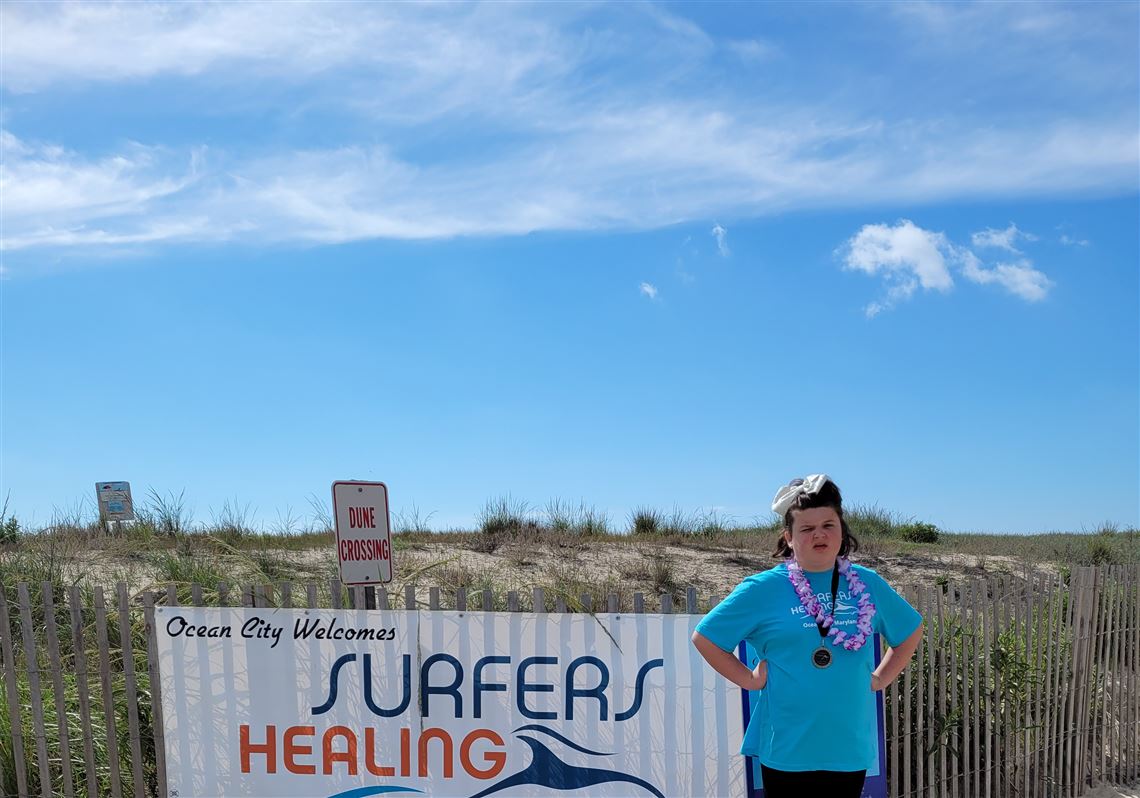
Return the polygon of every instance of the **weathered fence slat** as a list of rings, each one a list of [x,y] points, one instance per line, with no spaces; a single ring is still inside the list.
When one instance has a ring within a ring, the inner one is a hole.
[[[902,738],[903,758],[902,766],[895,765],[895,775],[902,778],[902,787],[894,791],[896,796],[910,796],[912,787],[911,741],[913,729],[910,722],[911,714],[911,675],[921,668],[922,651],[920,651],[915,660],[903,671],[902,680],[903,722],[898,724],[895,734],[896,738]],[[920,607],[913,586],[905,586],[902,593],[916,610]],[[923,615],[923,625],[927,624],[928,619]],[[898,711],[893,714],[898,718]]]
[[[143,596],[144,615],[147,645],[147,657],[151,696],[151,712],[158,782],[161,786],[167,784],[161,689],[161,684],[155,631],[155,611],[153,595],[148,591],[144,591]],[[176,594],[172,597],[167,595],[172,607],[177,600]]]
[[[1102,761],[1101,778],[1112,781],[1117,777],[1116,732],[1118,725],[1113,720],[1113,712],[1119,700],[1123,699],[1117,688],[1117,679],[1122,675],[1117,662],[1119,651],[1119,628],[1121,624],[1123,608],[1119,600],[1123,571],[1122,567],[1114,566],[1110,571],[1110,613],[1115,623],[1108,623],[1108,638],[1106,642],[1106,685],[1103,700],[1101,755]]]
[[[995,721],[998,709],[996,694],[996,676],[993,670],[993,646],[996,639],[996,586],[992,580],[987,586],[987,599],[983,607],[982,618],[983,629],[981,640],[982,644],[985,692],[984,708],[986,744],[985,749],[985,798],[994,797],[995,777],[994,760],[996,756],[997,741]]]
[[[969,612],[971,589],[969,583],[961,586],[958,597],[959,605],[959,634],[961,641],[959,665],[959,677],[961,681],[958,706],[960,711],[961,747],[958,757],[960,764],[961,794],[967,798],[976,798],[976,793],[970,791],[971,767],[972,722],[970,709],[970,685],[971,667],[970,647],[972,635],[967,632],[967,623]]]
[[[1118,622],[1114,630],[1114,644],[1111,662],[1114,672],[1112,683],[1114,695],[1112,705],[1126,708],[1129,696],[1121,690],[1125,675],[1123,656],[1123,651],[1127,625],[1125,596],[1126,592],[1125,587],[1128,568],[1121,566],[1118,570],[1118,578],[1115,594],[1117,605],[1117,614]],[[1110,738],[1110,747],[1113,752],[1111,768],[1107,776],[1113,783],[1119,783],[1123,776],[1123,763],[1124,753],[1121,748],[1122,739],[1120,734],[1124,720],[1120,718],[1112,727]]]
[[[27,584],[21,583],[18,589],[19,609],[29,687],[29,697],[32,709],[33,733],[35,740],[42,798],[51,798],[52,780],[50,762],[48,756],[46,730],[40,682],[40,668],[33,630],[30,595]]]
[[[986,590],[986,584],[981,580],[976,578],[972,581],[971,598],[971,636],[972,686],[972,747],[972,764],[971,795],[977,798],[982,795],[981,743],[983,726],[981,714],[979,710],[981,691],[980,684],[981,672],[982,640],[979,633],[980,610],[986,600],[983,594]]]
[[[0,656],[2,656],[7,694],[7,704],[12,738],[13,760],[18,798],[29,798],[21,712],[21,703],[16,676],[14,646],[11,629],[11,622],[5,586],[0,585]]]
[[[947,693],[947,709],[950,718],[961,718],[958,714],[958,692],[957,688],[958,666],[958,647],[957,643],[958,629],[959,594],[956,586],[948,585],[946,597],[946,606],[950,614],[950,634],[948,642],[950,656],[947,671],[947,680],[942,683]],[[944,752],[949,760],[949,788],[950,798],[958,798],[959,772],[959,754],[961,747],[959,742],[962,724],[960,720],[949,726]]]
[[[68,588],[68,606],[71,623],[72,652],[79,704],[80,728],[83,740],[85,773],[85,780],[88,796],[97,796],[98,786],[91,715],[88,666],[86,657],[84,627],[82,621],[82,604],[79,586],[73,585]]]
[[[1021,706],[1021,695],[1019,690],[1013,725],[1017,730],[1013,737],[1013,781],[1017,786],[1018,795],[1025,796],[1029,788],[1029,777],[1027,765],[1029,761],[1028,737],[1028,725],[1025,721],[1025,713],[1029,708]],[[1027,615],[1028,607],[1023,601],[1025,594],[1025,583],[1012,584],[1013,598],[1013,633],[1010,638],[1010,650],[1015,657],[1029,650],[1027,630],[1029,625]]]
[[[1115,637],[1112,631],[1112,623],[1115,619],[1116,607],[1115,597],[1116,567],[1111,565],[1108,570],[1102,596],[1104,607],[1100,647],[1099,665],[1100,683],[1102,683],[1099,718],[1095,728],[1094,743],[1094,761],[1096,768],[1093,778],[1094,782],[1104,778],[1109,764],[1107,759],[1105,742],[1109,729],[1109,716],[1110,700],[1114,693],[1111,680],[1116,675],[1111,672],[1109,659]]]
[[[44,612],[44,626],[48,647],[48,654],[53,690],[53,694],[60,745],[61,770],[63,793],[66,798],[74,798],[74,782],[72,770],[68,716],[62,672],[60,652],[54,602],[54,585],[46,581],[41,584],[41,595]]]
[[[1034,577],[1032,591],[1036,598],[1036,612],[1034,624],[1034,679],[1033,683],[1035,714],[1035,737],[1033,755],[1033,775],[1030,798],[1038,798],[1043,795],[1046,789],[1046,782],[1044,777],[1046,740],[1048,734],[1045,717],[1047,694],[1047,657],[1049,641],[1048,633],[1051,603],[1051,581],[1042,575]]]
[[[96,642],[99,652],[100,679],[107,736],[106,742],[108,754],[112,798],[121,798],[122,790],[117,725],[114,709],[112,679],[110,663],[110,649],[107,628],[106,602],[103,587],[94,587],[96,630]]]
[[[128,729],[133,780],[133,791],[135,798],[144,798],[144,772],[143,768],[140,723],[138,712],[138,694],[134,660],[133,639],[130,615],[129,598],[126,583],[118,582],[117,587],[120,639],[122,658],[122,668],[125,680],[128,720]]]
[[[1129,695],[1134,699],[1130,702],[1132,710],[1130,726],[1130,743],[1125,749],[1131,752],[1131,764],[1129,772],[1129,780],[1140,779],[1140,709],[1133,697],[1140,695],[1140,567],[1133,567],[1130,594],[1132,602],[1132,622],[1130,628],[1130,639],[1132,647],[1132,655],[1130,671],[1130,686]]]
[[[923,641],[916,656],[917,660],[913,668],[914,687],[917,698],[914,702],[915,706],[907,705],[904,711],[906,738],[913,749],[913,772],[908,770],[908,777],[904,780],[905,788],[904,795],[911,796],[922,790],[925,761],[924,755],[925,713],[921,704],[924,691],[929,653],[927,648],[932,620],[929,608],[926,601],[926,592],[922,586],[915,585],[911,591],[915,608],[923,618]],[[912,727],[912,711],[915,721]]]

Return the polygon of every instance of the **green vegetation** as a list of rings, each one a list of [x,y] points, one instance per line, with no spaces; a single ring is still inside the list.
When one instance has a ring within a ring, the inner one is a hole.
[[[78,727],[80,695],[66,591],[74,587],[80,597],[82,637],[94,723],[95,795],[109,793],[112,761],[117,762],[125,794],[131,794],[136,777],[150,796],[156,787],[142,595],[173,589],[180,603],[192,601],[191,585],[199,584],[206,603],[217,604],[219,584],[228,584],[229,604],[239,603],[242,586],[293,582],[293,601],[303,600],[305,582],[317,582],[323,607],[337,586],[331,515],[323,502],[310,497],[313,513],[307,521],[286,510],[267,531],[255,529],[250,506],[230,499],[204,523],[195,523],[183,494],[149,492],[135,523],[106,527],[74,510],[60,513],[45,527],[30,530],[0,508],[0,585],[11,614],[18,600],[17,583],[28,583],[32,596],[32,627],[41,643],[50,614],[38,598],[46,582],[56,604],[54,617],[63,659],[61,700],[57,707],[43,645],[38,663],[47,737],[44,744],[56,778],[49,792],[63,795],[59,763],[70,757],[77,795],[87,796],[82,732]],[[692,567],[699,556],[702,570],[720,566],[730,579],[769,567],[780,523],[772,518],[740,522],[715,510],[695,513],[640,506],[622,524],[614,525],[606,512],[581,502],[551,501],[540,511],[509,495],[488,501],[474,530],[432,530],[430,519],[416,508],[394,518],[398,581],[389,587],[391,604],[402,607],[403,589],[409,586],[423,604],[431,587],[438,588],[442,607],[456,607],[458,591],[465,591],[468,608],[481,608],[486,590],[492,609],[505,610],[513,590],[522,609],[531,609],[533,589],[543,588],[546,610],[604,608],[612,595],[624,611],[632,607],[634,593],[643,593],[650,612],[666,594],[680,607],[687,587],[700,578],[701,603],[731,587]],[[929,565],[925,578],[946,592],[955,590],[961,574],[1019,573],[1042,569],[1067,576],[1077,566],[1140,563],[1140,534],[1106,524],[1092,532],[1025,535],[957,534],[874,507],[853,507],[846,518],[861,542],[860,559]],[[1016,720],[1025,703],[1025,686],[1038,678],[1038,642],[1004,634],[988,645],[1001,682],[979,685],[983,691],[1000,688],[1003,697],[994,711]],[[113,736],[103,716],[93,609],[96,585],[107,590]],[[924,649],[920,657],[974,656],[978,645],[965,626],[950,619],[938,632],[941,645]],[[13,792],[16,763],[6,691],[0,688],[0,793]],[[33,689],[20,634],[13,640],[21,728],[31,729]],[[128,607],[124,621],[137,678],[137,700],[130,702],[123,667],[118,597],[110,587],[120,581],[127,585]],[[144,747],[142,773],[134,775],[127,732],[129,712],[136,711]],[[23,761],[33,794],[39,792],[36,741],[25,735]],[[950,737],[963,719],[953,713],[934,719],[939,739]],[[266,589],[267,602],[281,601],[281,587]],[[61,711],[70,730],[60,737],[58,718]]]
[[[908,523],[899,526],[896,531],[897,535],[904,540],[917,543],[937,543],[939,539],[940,531],[937,526],[927,523]]]

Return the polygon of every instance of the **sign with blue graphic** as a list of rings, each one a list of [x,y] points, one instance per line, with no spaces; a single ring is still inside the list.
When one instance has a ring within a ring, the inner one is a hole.
[[[96,482],[97,501],[101,518],[109,522],[132,520],[135,518],[129,483],[124,481]]]
[[[877,757],[874,766],[868,770],[860,798],[887,798],[885,722],[883,693],[879,691],[876,696],[877,738]],[[750,755],[746,760],[747,798],[764,798],[765,792],[763,788],[760,763],[756,757]],[[741,691],[743,716],[743,731],[757,710],[759,692]],[[759,663],[759,657],[750,644],[741,643],[738,652],[739,659],[751,670]],[[880,635],[876,634],[873,639],[874,665],[878,666],[881,660],[881,646]]]

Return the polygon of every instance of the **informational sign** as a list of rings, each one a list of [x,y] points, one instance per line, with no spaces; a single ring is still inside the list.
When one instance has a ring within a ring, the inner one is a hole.
[[[370,585],[390,582],[392,578],[392,555],[387,488],[383,482],[336,481],[332,486],[333,508],[340,579],[345,585]]]
[[[112,482],[96,482],[96,491],[100,517],[110,522],[134,520],[133,505],[129,483],[124,481],[116,481]]]
[[[863,789],[860,798],[888,798],[888,788],[886,770],[886,749],[883,693],[879,690],[876,694],[877,739],[877,755],[875,765],[867,771]],[[749,756],[747,767],[747,798],[764,798],[760,763],[758,758]],[[745,730],[758,704],[758,693],[753,691],[742,691],[744,700],[743,727]],[[741,643],[738,653],[739,658],[750,670],[756,667],[760,658],[749,643]],[[881,660],[881,637],[877,634],[873,638],[874,664],[877,668]]]
[[[240,795],[258,798],[360,798],[390,793],[465,798],[571,795],[581,798],[745,797],[740,692],[706,665],[689,641],[699,615],[558,614],[162,607],[155,611],[165,757],[169,794],[181,798]]]

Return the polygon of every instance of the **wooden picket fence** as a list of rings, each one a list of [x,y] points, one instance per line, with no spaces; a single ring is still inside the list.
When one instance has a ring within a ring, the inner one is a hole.
[[[891,797],[960,798],[1076,798],[1095,782],[1129,784],[1140,778],[1140,565],[1074,569],[1067,584],[1058,577],[1024,580],[1002,575],[961,584],[902,586],[901,591],[926,619],[924,643],[910,667],[886,691],[887,757]],[[167,795],[153,620],[155,605],[421,609],[414,586],[407,585],[401,602],[387,591],[311,583],[298,587],[286,582],[261,586],[171,585],[133,595],[120,583],[110,596],[101,588],[0,586],[0,647],[4,681],[0,711],[0,791],[6,796],[147,798]],[[702,612],[719,599],[699,600],[695,588],[676,598],[632,595],[631,607],[612,594],[596,607],[591,597],[548,596],[538,587],[531,595],[458,592],[444,596],[436,587],[428,589],[428,610],[455,609],[492,611]]]

